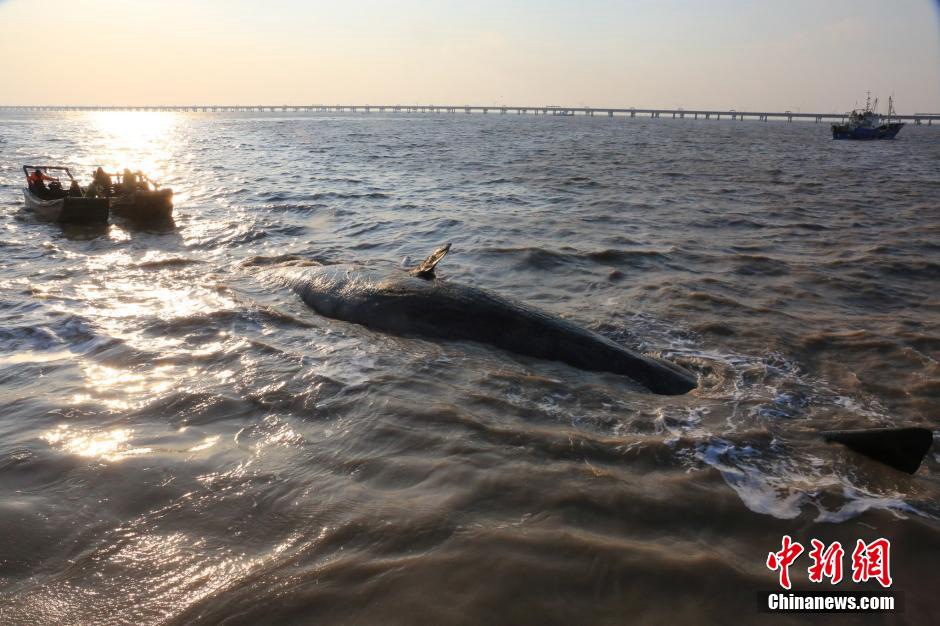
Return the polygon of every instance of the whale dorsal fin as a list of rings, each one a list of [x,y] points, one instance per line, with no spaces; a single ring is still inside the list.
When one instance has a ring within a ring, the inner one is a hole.
[[[435,278],[435,267],[446,255],[449,251],[451,247],[451,243],[446,243],[438,248],[414,269],[408,272],[413,276],[429,280]]]

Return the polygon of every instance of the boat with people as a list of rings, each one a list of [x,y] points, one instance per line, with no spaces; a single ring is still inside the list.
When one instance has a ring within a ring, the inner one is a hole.
[[[112,214],[131,220],[151,222],[166,221],[172,220],[173,202],[173,190],[169,188],[160,188],[159,184],[140,171],[134,172],[125,169],[122,174],[108,174],[114,181],[110,189],[111,197],[110,206]]]
[[[61,223],[92,224],[107,223],[109,214],[109,202],[108,198],[90,197],[86,195],[86,189],[81,186],[67,167],[56,165],[24,165],[23,170],[27,180],[27,186],[23,188],[23,192],[26,206],[42,218]],[[70,183],[68,188],[63,188],[60,178],[49,173],[64,173],[68,178]]]
[[[172,220],[173,202],[173,191],[169,188],[161,188],[159,184],[140,171],[132,172],[128,169],[119,174],[109,174],[99,166],[93,174],[91,182],[85,186],[80,185],[67,167],[59,165],[23,165],[28,184],[23,190],[26,206],[45,219],[66,223],[107,223],[110,214],[138,222],[168,222]],[[50,173],[65,173],[69,180],[68,189],[64,188],[60,179]]]
[[[905,124],[900,122],[890,122],[894,114],[893,98],[889,97],[888,112],[886,117],[877,112],[877,97],[873,103],[869,92],[864,109],[856,109],[847,114],[847,122],[840,124],[832,124],[833,139],[853,139],[858,140],[893,139]]]

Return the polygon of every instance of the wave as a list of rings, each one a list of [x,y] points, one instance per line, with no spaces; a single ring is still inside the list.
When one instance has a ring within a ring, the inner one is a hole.
[[[368,200],[385,199],[391,198],[391,195],[383,192],[367,192],[363,193],[343,192],[319,192],[311,195],[310,197],[315,200],[353,200],[364,199]]]
[[[170,258],[144,262],[136,264],[138,268],[147,270],[172,269],[187,267],[204,263],[204,261],[189,258],[179,257]]]
[[[263,267],[273,265],[284,265],[315,266],[329,264],[328,260],[322,257],[293,254],[282,254],[270,256],[257,255],[249,257],[240,262],[241,267]]]
[[[484,247],[478,251],[482,254],[493,254],[520,257],[519,265],[529,268],[543,270],[552,270],[564,265],[588,262],[598,265],[608,266],[612,265],[624,268],[636,268],[665,263],[671,251],[607,249],[588,252],[579,251],[569,248],[554,250],[537,247]]]
[[[790,272],[790,268],[789,264],[781,260],[761,255],[745,254],[739,254],[731,258],[736,266],[734,270],[736,274],[748,276],[784,276]]]

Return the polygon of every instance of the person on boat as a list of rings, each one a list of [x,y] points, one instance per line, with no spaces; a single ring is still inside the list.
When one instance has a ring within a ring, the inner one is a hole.
[[[129,169],[125,168],[123,174],[123,190],[125,194],[130,194],[134,193],[137,189],[137,177]]]
[[[43,173],[40,169],[36,168],[27,178],[29,190],[42,192],[48,190],[43,182],[47,180],[51,181],[56,179]]]
[[[70,185],[68,192],[68,195],[72,197],[82,197],[83,195],[82,190],[78,183],[75,179],[72,179]]]
[[[99,194],[103,194],[108,195],[111,188],[111,177],[99,166],[93,175],[93,183],[94,187],[95,197]]]

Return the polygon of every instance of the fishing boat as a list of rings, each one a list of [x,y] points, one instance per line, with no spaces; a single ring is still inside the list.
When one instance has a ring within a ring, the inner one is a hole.
[[[107,198],[85,197],[85,191],[71,173],[67,167],[51,165],[24,165],[23,170],[27,178],[27,186],[23,188],[23,192],[26,206],[42,218],[62,223],[94,224],[107,222],[109,214],[109,203]],[[44,179],[50,181],[47,186],[44,181],[30,185],[29,180],[30,171],[38,171],[44,174]],[[49,172],[64,172],[70,182],[70,188],[64,189],[58,177],[52,176]]]
[[[108,175],[117,181],[112,187],[112,194],[110,202],[111,211],[114,215],[131,220],[143,222],[159,222],[172,220],[173,202],[173,191],[169,188],[160,188],[160,185],[141,172],[128,173],[126,170],[124,174],[114,174]]]
[[[877,98],[872,102],[869,91],[865,109],[857,109],[850,112],[846,123],[832,125],[833,139],[851,139],[860,140],[883,139],[893,139],[905,124],[900,122],[890,122],[894,114],[893,99],[889,97],[889,101],[887,118],[877,113]]]

